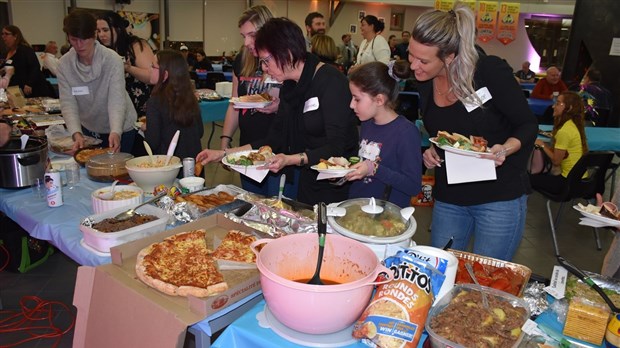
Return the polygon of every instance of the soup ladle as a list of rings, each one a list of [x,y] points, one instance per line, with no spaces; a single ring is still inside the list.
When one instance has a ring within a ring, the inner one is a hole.
[[[312,278],[308,282],[308,284],[321,285],[325,285],[320,278],[320,274],[323,258],[326,234],[327,216],[327,209],[326,204],[322,202],[318,204],[318,220],[317,224],[319,237],[319,243],[318,258],[316,270]]]

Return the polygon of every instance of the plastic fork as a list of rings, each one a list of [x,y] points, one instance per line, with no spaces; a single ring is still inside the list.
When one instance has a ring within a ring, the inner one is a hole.
[[[330,184],[337,186],[341,186],[345,184],[347,182],[347,178],[345,177],[343,177],[338,180],[339,181],[334,182],[330,182]]]

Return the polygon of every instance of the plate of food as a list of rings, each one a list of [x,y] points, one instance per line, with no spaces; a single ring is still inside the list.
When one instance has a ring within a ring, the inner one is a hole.
[[[538,134],[545,137],[550,138],[552,138],[552,132],[550,131],[545,131],[541,129],[539,129]]]
[[[266,93],[258,94],[249,95],[238,97],[231,98],[230,101],[234,106],[234,108],[242,109],[263,108],[267,106],[272,103],[272,97]]]
[[[580,212],[583,216],[606,224],[607,226],[620,227],[620,213],[617,208],[613,203],[609,202],[605,202],[601,207],[590,204],[586,206],[580,203],[573,206],[574,209]]]
[[[274,155],[271,147],[267,146],[263,146],[257,150],[249,150],[232,153],[227,155],[222,158],[222,163],[228,166],[235,168],[246,168],[244,169],[253,168],[258,168],[262,166],[266,163],[266,160]]]
[[[320,162],[316,165],[311,166],[311,169],[315,170],[321,173],[332,174],[342,174],[342,176],[354,170],[350,168],[353,163],[349,160],[343,157],[330,157],[328,160],[320,159]],[[359,162],[359,158],[355,157],[349,159],[358,159],[355,163]]]
[[[74,157],[75,161],[82,166],[85,166],[89,159],[97,155],[105,154],[112,150],[108,148],[96,147],[86,147],[81,149],[80,149],[75,152]]]
[[[467,137],[457,133],[451,133],[444,131],[438,131],[437,136],[429,139],[429,141],[445,151],[467,156],[478,157],[485,153],[489,153],[489,149],[487,147],[487,142],[483,137],[477,136],[473,136]]]

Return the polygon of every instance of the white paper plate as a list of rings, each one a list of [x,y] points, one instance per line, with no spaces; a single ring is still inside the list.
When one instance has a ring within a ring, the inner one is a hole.
[[[457,154],[474,157],[481,157],[481,155],[485,153],[483,152],[479,152],[470,150],[466,150],[455,148],[451,146],[439,145],[436,140],[436,137],[434,137],[429,139],[430,142],[434,144],[441,149],[445,151]],[[488,153],[490,152],[485,152]]]
[[[578,205],[574,205],[573,208],[579,212],[584,216],[593,220],[604,223],[608,226],[616,227],[620,227],[620,220],[617,220],[606,217],[585,211],[581,209]]]
[[[263,108],[271,104],[272,102],[273,101],[257,102],[243,102],[238,99],[240,98],[231,98],[229,102],[233,103],[234,108],[241,109]]]
[[[254,152],[258,152],[258,150],[248,150],[244,151],[241,151],[233,153],[230,153],[222,158],[221,162],[224,164],[233,168],[240,169],[256,169],[261,170],[264,165],[264,163],[252,165],[242,165],[232,164],[228,162],[227,158],[230,157],[238,158],[243,155],[247,156],[249,153]],[[265,168],[264,170],[269,170]]]
[[[320,169],[319,170],[318,165],[314,165],[310,167],[312,168],[311,169],[315,170],[321,173],[332,174],[342,174],[342,176],[343,176],[350,172],[354,171],[355,170],[350,168],[340,169]]]

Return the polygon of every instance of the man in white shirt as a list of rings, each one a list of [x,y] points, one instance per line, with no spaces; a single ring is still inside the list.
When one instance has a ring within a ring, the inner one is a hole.
[[[59,63],[58,54],[58,46],[56,42],[57,41],[48,41],[46,45],[45,51],[40,57],[43,68],[48,70],[52,75],[56,76]]]

